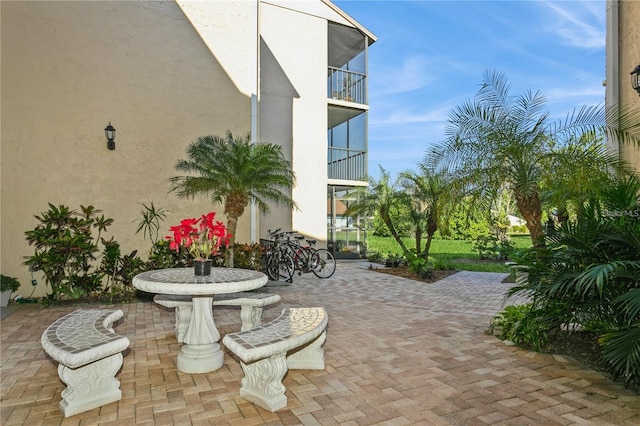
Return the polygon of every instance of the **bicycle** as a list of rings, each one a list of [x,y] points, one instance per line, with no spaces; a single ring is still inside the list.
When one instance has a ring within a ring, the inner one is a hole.
[[[292,278],[295,270],[293,259],[283,248],[283,244],[281,240],[284,233],[280,232],[280,228],[275,231],[268,231],[273,240],[265,240],[261,239],[261,242],[266,248],[264,255],[263,267],[270,280],[277,281],[281,281],[292,282]]]
[[[311,239],[307,239],[302,235],[294,237],[296,241],[291,241],[288,235],[285,244],[293,258],[295,269],[299,274],[312,272],[319,278],[329,278],[334,274],[336,267],[335,258],[327,249],[317,249],[312,246],[318,241]],[[303,246],[300,241],[305,238],[308,246]]]

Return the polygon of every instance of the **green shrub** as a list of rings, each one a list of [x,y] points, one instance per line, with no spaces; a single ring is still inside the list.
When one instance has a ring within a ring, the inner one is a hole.
[[[147,267],[144,261],[137,256],[137,250],[127,255],[122,255],[119,243],[112,238],[107,240],[102,237],[113,223],[113,219],[105,217],[99,210],[92,206],[80,206],[80,210],[73,210],[64,205],[55,206],[49,202],[49,210],[34,217],[39,221],[34,229],[25,232],[27,242],[34,247],[35,252],[23,263],[35,271],[42,271],[45,277],[45,281],[51,288],[51,292],[41,300],[45,307],[55,302],[86,299],[95,300],[128,301],[136,294],[132,286],[132,278]]]
[[[16,278],[7,276],[0,274],[0,290],[1,292],[8,291],[16,291],[20,288],[20,283],[18,279]]]
[[[102,283],[102,274],[95,265],[101,239],[101,233],[106,231],[114,220],[99,215],[100,211],[91,206],[81,206],[80,212],[63,205],[57,207],[49,202],[49,210],[36,217],[39,223],[33,230],[25,232],[27,242],[35,248],[35,253],[24,263],[36,271],[42,271],[45,276],[46,283],[51,286],[52,292],[48,297],[49,301],[56,301],[64,298],[77,299],[84,297],[93,292],[100,290]],[[98,235],[93,235],[96,230]]]
[[[478,252],[481,260],[490,260],[505,261],[509,259],[516,247],[515,243],[512,242],[508,236],[501,238],[499,238],[493,235],[482,235],[475,239],[473,245],[473,249]]]
[[[407,252],[406,256],[408,269],[412,272],[424,278],[429,278],[430,272],[429,272],[432,268],[429,260],[421,256],[416,255],[415,250]]]
[[[446,261],[438,259],[434,259],[430,258],[434,270],[449,270],[453,269]]]
[[[516,306],[512,305],[508,306],[494,317],[490,325],[490,331],[500,339],[510,341],[519,346],[530,347],[539,352],[541,347],[545,345],[547,341],[547,333],[551,328],[542,311],[534,310],[530,304],[525,304]]]
[[[133,300],[136,292],[132,285],[132,281],[134,276],[146,270],[146,263],[137,256],[137,251],[133,250],[130,254],[122,256],[120,248],[120,244],[115,240],[106,241],[102,239],[104,247],[101,264],[98,270],[107,279],[103,284],[102,292],[95,296],[99,299],[107,298],[109,302],[113,303],[115,301],[121,302]]]
[[[406,261],[405,257],[401,255],[391,254],[386,257],[385,262],[385,266],[390,267],[397,267],[406,266]]]
[[[252,244],[235,244],[234,253],[234,267],[246,269],[258,270],[262,270],[262,257],[265,251],[265,247],[258,243]]]
[[[376,263],[383,263],[384,259],[381,253],[377,251],[369,251],[367,254],[367,259],[369,262]]]

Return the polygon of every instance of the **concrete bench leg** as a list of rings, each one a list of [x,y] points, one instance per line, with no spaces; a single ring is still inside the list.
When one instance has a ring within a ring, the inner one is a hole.
[[[247,331],[257,327],[261,325],[262,319],[263,307],[244,305],[241,308],[241,323],[242,321],[241,331]]]
[[[59,363],[58,372],[60,378],[68,387],[61,392],[62,399],[60,407],[65,417],[71,416],[80,413],[120,400],[122,395],[119,380],[114,377],[123,365],[123,355],[118,353],[75,369],[69,368]]]
[[[326,330],[316,338],[316,339],[300,349],[290,354],[287,358],[287,365],[289,369],[324,369],[325,367],[324,351],[322,345],[326,339]]]
[[[245,375],[241,382],[240,396],[253,403],[269,411],[273,412],[287,406],[287,398],[285,394],[285,387],[282,382],[282,380],[287,371],[286,353],[280,353],[264,359],[248,364],[240,362]]]

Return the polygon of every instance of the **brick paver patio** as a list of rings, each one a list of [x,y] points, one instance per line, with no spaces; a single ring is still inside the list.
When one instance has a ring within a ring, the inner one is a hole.
[[[1,321],[1,425],[188,425],[192,424],[275,425],[475,425],[494,424],[517,425],[640,425],[640,396],[565,357],[534,353],[509,346],[484,332],[492,315],[502,308],[505,274],[460,272],[432,285],[370,271],[355,264],[339,264],[335,276],[324,281],[309,275],[295,278],[293,285],[267,288],[283,296],[280,303],[265,310],[264,320],[275,318],[285,306],[325,306],[329,315],[328,337],[325,344],[326,370],[290,370],[284,380],[289,407],[272,414],[238,397],[242,372],[238,361],[226,351],[224,368],[210,374],[190,375],[176,371],[176,355],[180,349],[173,332],[173,312],[149,302],[123,305],[124,319],[115,324],[115,331],[131,340],[130,348],[124,352],[124,365],[118,376],[124,397],[120,401],[63,420],[58,406],[63,385],[57,375],[57,364],[47,357],[40,345],[40,337],[46,326],[75,307],[45,309],[25,304]],[[222,335],[240,329],[239,308],[215,307],[214,317]]]

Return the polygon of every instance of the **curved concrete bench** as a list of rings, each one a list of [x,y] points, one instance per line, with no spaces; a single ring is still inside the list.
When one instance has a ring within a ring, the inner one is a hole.
[[[325,331],[328,321],[328,315],[323,307],[312,308],[285,308],[280,316],[273,321],[251,330],[226,335],[222,343],[241,360],[241,366],[245,375],[241,383],[240,396],[265,409],[273,412],[287,406],[287,398],[282,380],[288,369],[324,369],[324,352],[321,346],[327,337]]]
[[[245,331],[260,326],[262,318],[263,307],[280,301],[281,297],[277,294],[248,292],[220,294],[214,296],[213,306],[241,306],[241,312],[240,312],[242,324],[241,331]],[[174,295],[158,294],[154,296],[154,302],[162,306],[175,309],[176,320],[175,325],[175,329],[177,340],[182,343],[192,314],[192,297],[188,295]]]
[[[115,334],[111,324],[123,317],[123,310],[79,309],[57,320],[46,329],[41,338],[41,344],[46,353],[59,363],[58,372],[60,378],[68,387],[62,391],[60,406],[65,418],[121,399],[120,382],[115,376],[122,366],[123,362],[122,352],[130,345],[129,339]]]

